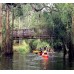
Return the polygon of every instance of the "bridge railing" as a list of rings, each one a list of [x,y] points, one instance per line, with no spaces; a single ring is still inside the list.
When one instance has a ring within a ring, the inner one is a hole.
[[[34,30],[22,29],[18,30],[13,30],[13,37],[23,37],[34,36],[34,32],[35,34]]]
[[[48,34],[41,34],[37,35],[34,30],[30,29],[20,29],[16,30],[13,30],[13,38],[50,38],[52,37]]]

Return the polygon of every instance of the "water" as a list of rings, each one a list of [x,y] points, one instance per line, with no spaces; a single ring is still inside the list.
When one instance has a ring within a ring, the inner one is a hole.
[[[40,56],[36,54],[31,53],[27,54],[23,54],[16,52],[15,51],[13,57],[6,57],[2,56],[0,59],[0,69],[3,70],[65,70],[65,69],[69,70],[72,69],[70,70],[74,69],[74,62],[68,62],[67,58],[64,62],[63,60],[62,55],[61,53],[54,53],[52,54],[50,53],[49,59],[45,59]]]

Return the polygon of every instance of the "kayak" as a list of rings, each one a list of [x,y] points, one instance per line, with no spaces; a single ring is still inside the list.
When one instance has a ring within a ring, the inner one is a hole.
[[[35,50],[32,52],[38,54],[40,51],[39,50]]]
[[[42,56],[44,58],[49,58],[49,57],[48,53],[43,53]]]
[[[34,50],[33,53],[38,54],[38,55],[43,57],[44,59],[48,59],[49,57],[48,52],[41,52],[38,50]]]
[[[43,58],[48,58],[50,56],[46,55],[42,55]]]

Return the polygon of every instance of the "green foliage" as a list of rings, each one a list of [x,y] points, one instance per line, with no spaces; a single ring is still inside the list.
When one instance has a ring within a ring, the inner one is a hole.
[[[19,52],[24,53],[28,53],[30,50],[29,44],[28,44],[24,41],[23,41],[21,46],[19,48]]]
[[[13,46],[14,50],[15,50],[23,54],[24,52],[25,54],[30,52],[30,47],[28,43],[26,43],[25,39],[24,41],[23,39],[22,44],[18,45],[15,45]]]
[[[65,43],[67,40],[65,40],[69,37],[68,34],[71,33],[72,20],[72,16],[74,12],[74,6],[73,4],[65,3],[60,4],[62,3],[58,3],[54,4],[54,7],[52,7],[51,5],[49,9],[45,7],[46,11],[41,11],[37,12],[32,8],[30,4],[22,5],[24,4],[17,4],[15,8],[14,9],[14,17],[15,15],[14,22],[14,28],[19,28],[19,24],[20,24],[20,28],[22,29],[29,28],[34,28],[36,31],[37,35],[40,35],[42,33],[43,29],[44,28],[45,28],[46,32],[47,30],[49,35],[49,31],[48,30],[52,31],[50,32],[54,34],[55,38],[52,42],[48,43],[48,41],[41,41],[40,39],[34,40],[32,40],[28,43],[27,44],[31,43],[30,44],[34,47],[32,48],[37,49],[35,48],[39,49],[41,47],[47,46],[51,46],[49,45],[50,43],[54,45],[53,46],[57,47],[58,46],[62,46],[62,40],[63,38]],[[26,50],[27,51],[26,49],[29,49],[29,45],[28,44],[24,49],[23,47],[21,48],[20,46],[19,50],[22,52]],[[43,7],[43,4],[36,4],[38,3],[34,4],[37,9],[38,7],[38,9]],[[5,20],[6,20],[4,16],[3,17],[3,24],[7,23],[6,22]],[[3,33],[5,33],[5,31],[7,30],[3,29]],[[46,12],[49,11],[51,12]],[[54,10],[55,9],[57,10]],[[51,42],[51,39],[50,40]]]
[[[15,10],[15,14],[13,14],[17,17],[18,15],[18,17],[23,15],[22,8],[20,4],[18,4]]]
[[[32,44],[32,45],[35,49],[39,49],[45,47],[46,46],[50,47],[49,43],[45,42],[47,41],[42,41],[39,39],[35,40],[34,40]]]
[[[49,47],[50,47],[48,43],[44,41],[37,44],[37,49],[39,49],[46,46]]]

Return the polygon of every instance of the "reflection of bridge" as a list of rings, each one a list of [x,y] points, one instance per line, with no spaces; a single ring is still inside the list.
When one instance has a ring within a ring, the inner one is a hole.
[[[50,39],[52,37],[50,35],[45,33],[46,34],[36,34],[36,32],[32,29],[19,29],[17,30],[13,30],[13,38],[14,40],[17,39],[21,38],[32,39],[30,38],[35,39],[39,38],[44,39]]]

